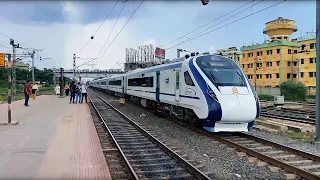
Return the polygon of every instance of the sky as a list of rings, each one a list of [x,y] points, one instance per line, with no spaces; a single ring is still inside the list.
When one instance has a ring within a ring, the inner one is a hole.
[[[306,1],[289,0],[258,13],[257,12],[281,1],[277,0],[251,1],[211,1],[206,6],[202,5],[200,0],[178,1],[144,1],[137,10],[141,0],[119,0],[116,5],[116,1],[0,1],[0,52],[11,53],[12,49],[9,43],[9,37],[14,39],[22,48],[33,48],[42,50],[35,55],[35,67],[42,68],[62,67],[66,69],[72,69],[73,59],[73,54],[79,57],[76,62],[78,66],[90,60],[85,58],[94,58],[98,57],[93,68],[98,69],[120,69],[125,61],[125,48],[132,48],[136,49],[143,44],[151,44],[155,47],[160,47],[166,49],[166,58],[171,59],[176,58],[176,49],[181,48],[189,51],[208,52],[213,52],[217,50],[236,46],[237,48],[255,43],[260,43],[269,38],[262,33],[266,22],[281,17],[294,20],[299,30],[292,35],[293,38],[315,30],[316,24],[316,12],[315,1]],[[27,53],[31,49],[17,49],[17,54]],[[206,32],[210,30],[213,31],[198,38],[197,35],[202,31]],[[81,66],[80,69],[92,69],[92,66]],[[25,57],[23,62],[30,62],[31,58]],[[197,37],[179,45],[178,44],[193,37]],[[136,8],[136,12],[128,22],[128,20]],[[242,6],[238,11],[230,12]],[[184,35],[198,28],[199,29],[189,34]],[[114,25],[114,28],[109,38],[108,37]],[[207,26],[200,27],[210,22]],[[94,39],[89,39],[95,34]],[[83,49],[88,40],[88,45]],[[110,11],[115,4],[114,10]],[[122,27],[123,29],[116,38]],[[168,44],[166,43],[178,39]],[[248,18],[240,19],[246,16]]]

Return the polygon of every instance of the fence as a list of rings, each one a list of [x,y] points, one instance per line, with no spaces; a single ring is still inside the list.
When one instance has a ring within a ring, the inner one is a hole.
[[[276,87],[259,87],[259,85],[256,89],[257,94],[259,95],[263,94],[266,95],[275,96],[279,96],[280,94],[280,88]],[[316,87],[307,87],[307,95],[315,95],[316,93]]]

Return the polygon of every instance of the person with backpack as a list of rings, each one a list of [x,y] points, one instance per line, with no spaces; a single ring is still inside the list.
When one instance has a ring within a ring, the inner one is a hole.
[[[75,81],[72,81],[70,85],[70,103],[71,105],[71,100],[74,104],[76,90],[75,85]]]

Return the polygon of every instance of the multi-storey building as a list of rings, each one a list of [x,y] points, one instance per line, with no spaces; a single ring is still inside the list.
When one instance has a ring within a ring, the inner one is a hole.
[[[291,39],[290,37],[292,33],[297,31],[294,20],[284,19],[280,17],[279,18],[266,23],[266,27],[263,32],[271,38],[262,44],[257,44],[249,46],[245,46],[241,48],[242,53],[243,53],[241,66],[254,86],[267,87],[277,87],[281,83],[289,80],[295,82],[301,81],[307,85],[305,86],[315,86],[315,37],[311,36],[300,37],[296,39]]]
[[[242,52],[240,51],[235,47],[231,47],[227,49],[217,50],[216,54],[219,55],[232,59],[240,66],[241,66],[242,62]]]

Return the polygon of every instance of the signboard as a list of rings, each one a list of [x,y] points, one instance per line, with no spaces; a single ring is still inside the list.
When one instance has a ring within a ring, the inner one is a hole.
[[[160,48],[156,47],[155,56],[156,57],[161,59],[165,59],[165,50]]]
[[[4,53],[0,53],[0,67],[5,67],[5,54]]]

